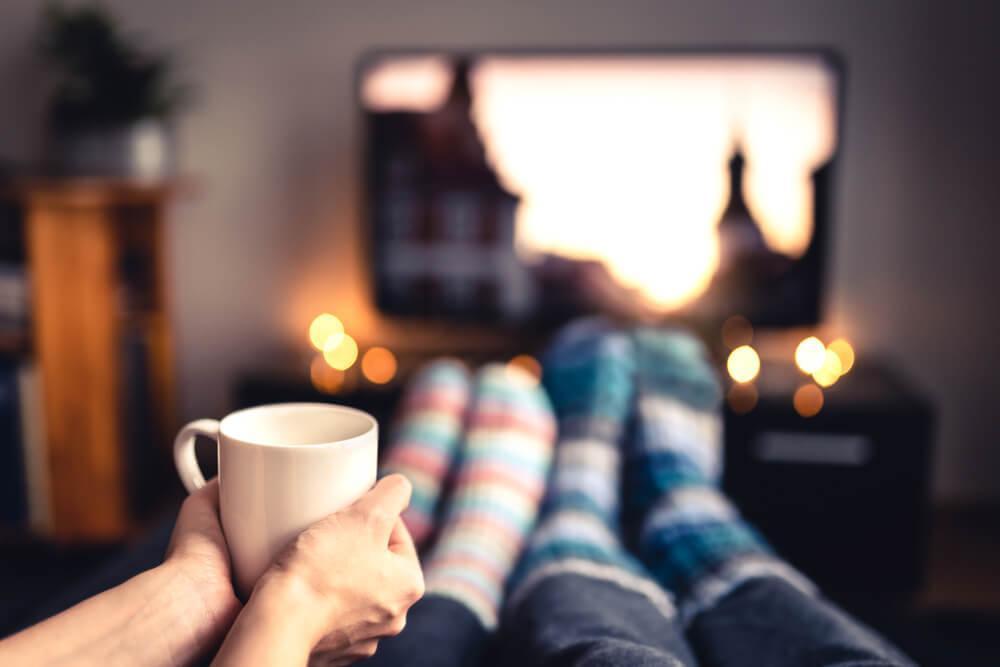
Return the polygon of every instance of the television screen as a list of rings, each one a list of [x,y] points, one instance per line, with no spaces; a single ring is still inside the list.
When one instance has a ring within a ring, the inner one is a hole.
[[[842,68],[826,51],[491,52],[380,52],[364,57],[358,73],[358,95],[366,121],[367,204],[377,305],[387,314],[508,323],[556,323],[572,316],[604,309],[651,312],[663,317],[713,323],[738,314],[763,327],[814,323],[819,320],[826,232],[830,221],[830,185],[837,154]]]

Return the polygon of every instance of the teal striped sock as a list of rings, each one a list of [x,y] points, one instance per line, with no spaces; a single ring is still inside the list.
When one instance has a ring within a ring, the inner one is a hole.
[[[417,546],[422,547],[433,532],[441,492],[460,443],[471,392],[471,378],[468,370],[459,360],[441,359],[430,363],[420,370],[407,387],[392,436],[392,442],[382,466],[381,474],[400,473],[412,483],[413,491],[410,504],[402,517]]]
[[[553,471],[538,527],[532,535],[512,581],[507,608],[513,614],[519,601],[546,578],[563,574],[574,574],[608,581],[646,596],[667,618],[673,616],[673,608],[666,594],[646,575],[641,565],[624,550],[619,535],[621,453],[619,445],[633,403],[635,363],[631,340],[625,335],[615,331],[601,320],[585,320],[567,327],[557,338],[544,359],[544,381],[558,418],[559,434]]]
[[[626,473],[629,514],[637,518],[640,529],[638,543],[640,559],[660,584],[674,595],[686,621],[747,580],[758,576],[779,576],[807,591],[812,586],[789,566],[774,557],[764,540],[742,517],[717,486],[721,475],[722,427],[719,411],[721,392],[703,345],[689,334],[670,330],[638,329],[633,335],[638,363],[636,430],[627,452]]]
[[[425,566],[426,589],[428,594],[448,597],[459,602],[475,613],[487,629],[495,628],[504,585],[529,533],[534,526],[550,465],[555,427],[550,406],[536,379],[520,369],[493,364],[485,367],[477,374],[468,426],[459,469],[440,536]]]

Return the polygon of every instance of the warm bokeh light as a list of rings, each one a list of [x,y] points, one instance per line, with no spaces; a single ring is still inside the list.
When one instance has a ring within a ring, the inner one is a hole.
[[[329,313],[322,313],[314,318],[309,327],[309,335],[310,341],[314,348],[320,351],[324,351],[328,346],[336,346],[340,341],[340,337],[343,336],[345,329],[340,319]]]
[[[813,234],[811,173],[828,159],[835,148],[835,76],[819,58],[806,56],[797,59],[701,57],[667,60],[654,57],[485,57],[472,71],[473,117],[491,164],[505,188],[520,198],[516,218],[516,248],[527,257],[546,252],[581,260],[601,260],[620,284],[640,290],[647,299],[664,310],[681,309],[709,286],[720,260],[716,226],[730,195],[727,164],[737,142],[747,157],[746,200],[770,249],[796,259],[807,249]]]
[[[758,354],[754,348],[748,345],[742,345],[733,350],[730,354],[727,360],[727,370],[734,381],[741,383],[751,382],[758,374],[760,369],[760,359]]]
[[[839,359],[841,366],[841,374],[845,374],[853,368],[855,360],[855,353],[853,348],[848,341],[842,338],[838,338],[829,344],[828,350],[834,353]]]
[[[793,398],[793,405],[796,412],[803,417],[812,417],[819,413],[823,406],[824,402],[824,397],[822,389],[814,384],[810,384],[801,385],[795,392]]]
[[[725,346],[731,350],[742,345],[748,345],[752,343],[754,333],[753,328],[749,320],[745,317],[741,315],[733,315],[725,320],[722,327],[722,339]]]
[[[833,385],[840,377],[843,374],[841,361],[838,355],[830,349],[826,349],[824,357],[824,361],[820,369],[812,374],[814,380],[822,387],[828,387]]]
[[[745,414],[751,411],[756,405],[758,401],[758,392],[754,384],[750,383],[738,383],[731,386],[727,394],[727,401],[732,411],[737,414]]]
[[[526,371],[534,377],[540,380],[542,376],[542,368],[540,363],[532,355],[522,354],[514,357],[508,362],[508,366],[520,368]]]
[[[331,367],[326,361],[322,355],[317,355],[312,361],[310,365],[310,377],[313,387],[322,392],[330,394],[336,393],[342,386],[344,382],[344,372]]]
[[[372,347],[362,356],[361,369],[366,379],[375,384],[385,384],[389,382],[395,377],[398,365],[395,355],[389,350],[383,347]]]
[[[330,337],[328,346],[323,350],[323,356],[329,366],[338,370],[345,371],[353,365],[357,359],[358,355],[358,347],[356,342],[349,334],[343,334],[338,343],[334,344],[334,338]]]
[[[816,336],[810,336],[801,341],[796,348],[794,356],[796,365],[804,373],[811,374],[819,370],[822,366],[825,359],[826,349],[823,343]]]

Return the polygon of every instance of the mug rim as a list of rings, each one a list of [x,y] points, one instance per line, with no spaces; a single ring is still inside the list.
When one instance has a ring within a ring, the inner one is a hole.
[[[258,405],[240,409],[232,412],[223,417],[219,422],[220,442],[223,438],[231,443],[259,447],[266,447],[282,450],[314,449],[335,445],[339,447],[359,445],[372,435],[377,434],[378,422],[371,414],[356,408],[337,404],[318,402],[283,402]],[[233,421],[237,418],[251,412],[263,412],[275,410],[302,409],[300,408],[319,408],[336,412],[343,414],[348,413],[356,415],[364,419],[368,425],[364,432],[348,438],[310,443],[278,444],[253,440],[234,436],[226,431],[227,422]]]

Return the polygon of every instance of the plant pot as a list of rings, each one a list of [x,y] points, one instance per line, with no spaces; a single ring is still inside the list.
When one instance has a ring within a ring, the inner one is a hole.
[[[125,127],[55,132],[52,137],[48,152],[48,163],[56,174],[67,176],[103,177],[147,181],[165,180],[174,173],[175,149],[172,132],[164,122],[157,120],[144,120]]]

